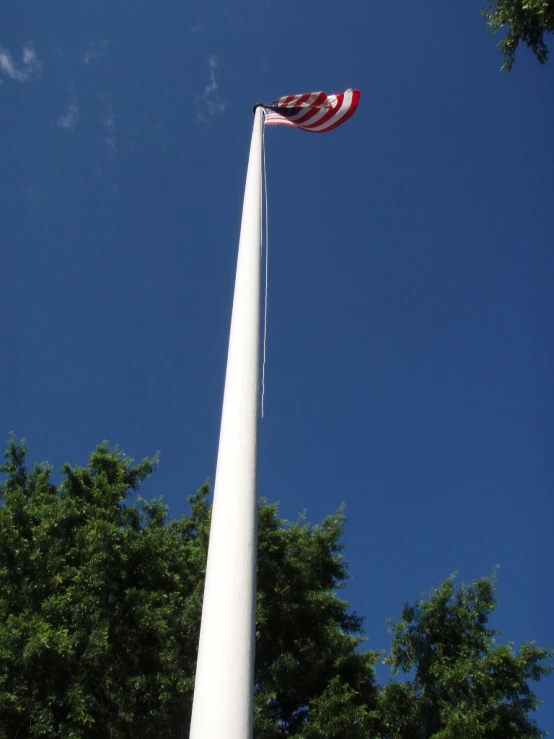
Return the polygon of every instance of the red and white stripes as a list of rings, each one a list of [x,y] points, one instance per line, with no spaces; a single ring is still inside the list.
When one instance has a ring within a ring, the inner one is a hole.
[[[323,92],[315,92],[297,95],[284,96],[273,102],[264,106],[266,125],[287,125],[314,132],[325,132],[334,129],[350,118],[356,110],[361,94],[359,90],[350,89],[336,95],[328,95]]]

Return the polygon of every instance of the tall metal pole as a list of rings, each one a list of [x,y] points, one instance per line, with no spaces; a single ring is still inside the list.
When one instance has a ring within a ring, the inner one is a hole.
[[[244,197],[220,433],[199,647],[191,725],[189,739],[252,739],[254,671],[257,531],[256,484],[259,401],[262,163],[263,111],[258,107],[255,114]]]

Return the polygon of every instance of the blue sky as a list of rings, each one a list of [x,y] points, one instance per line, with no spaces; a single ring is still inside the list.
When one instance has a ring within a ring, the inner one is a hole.
[[[160,469],[142,492],[163,495],[174,516],[186,509],[186,496],[214,473],[242,198],[254,102],[311,90],[362,89],[359,111],[343,128],[322,137],[277,127],[267,133],[270,235],[269,304],[266,407],[260,454],[260,492],[292,518],[303,508],[314,522],[345,501],[349,519],[344,542],[353,577],[345,594],[365,619],[370,648],[389,646],[383,619],[456,570],[465,581],[488,573],[499,563],[499,609],[493,621],[505,641],[553,644],[552,616],[554,433],[552,320],[554,305],[553,188],[554,62],[543,67],[523,48],[510,75],[499,72],[502,60],[485,29],[480,2],[466,3],[266,2],[98,3],[21,1],[7,8],[0,33],[1,255],[3,330],[1,428],[28,438],[32,460],[83,463],[94,446],[105,438],[135,458],[161,451]],[[554,731],[554,680],[537,690],[546,702],[537,715],[541,727]]]

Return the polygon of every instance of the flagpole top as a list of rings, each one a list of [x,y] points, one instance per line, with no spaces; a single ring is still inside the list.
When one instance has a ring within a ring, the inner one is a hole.
[[[257,108],[260,107],[264,108],[264,104],[262,103],[256,103],[253,107],[253,113],[255,114]]]

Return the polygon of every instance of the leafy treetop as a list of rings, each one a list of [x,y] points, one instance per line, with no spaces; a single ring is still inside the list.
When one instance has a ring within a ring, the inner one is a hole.
[[[490,0],[483,14],[486,19],[489,30],[493,35],[504,29],[508,29],[506,35],[499,43],[499,48],[505,60],[501,70],[508,71],[512,69],[515,59],[515,54],[520,42],[525,43],[535,55],[540,63],[544,64],[548,57],[548,51],[544,38],[546,34],[554,33],[554,7],[551,0]]]
[[[189,499],[190,513],[172,521],[160,500],[146,501],[135,495],[142,481],[155,470],[156,457],[136,463],[105,444],[96,447],[85,467],[64,466],[62,483],[53,485],[48,464],[26,469],[26,446],[10,439],[0,482],[0,739],[65,738],[151,739],[187,736],[189,726],[211,510],[207,484]],[[544,737],[530,716],[538,702],[528,684],[549,674],[551,652],[527,642],[516,654],[511,645],[497,645],[487,620],[495,606],[493,577],[456,587],[451,577],[414,606],[405,606],[400,622],[390,622],[394,640],[387,660],[394,673],[405,673],[407,680],[395,679],[383,687],[376,684],[373,666],[379,655],[363,649],[362,620],[337,593],[348,577],[341,540],[345,521],[342,508],[314,527],[301,518],[294,524],[279,518],[276,504],[259,503],[258,574],[254,733],[256,739],[369,739],[499,739]]]

